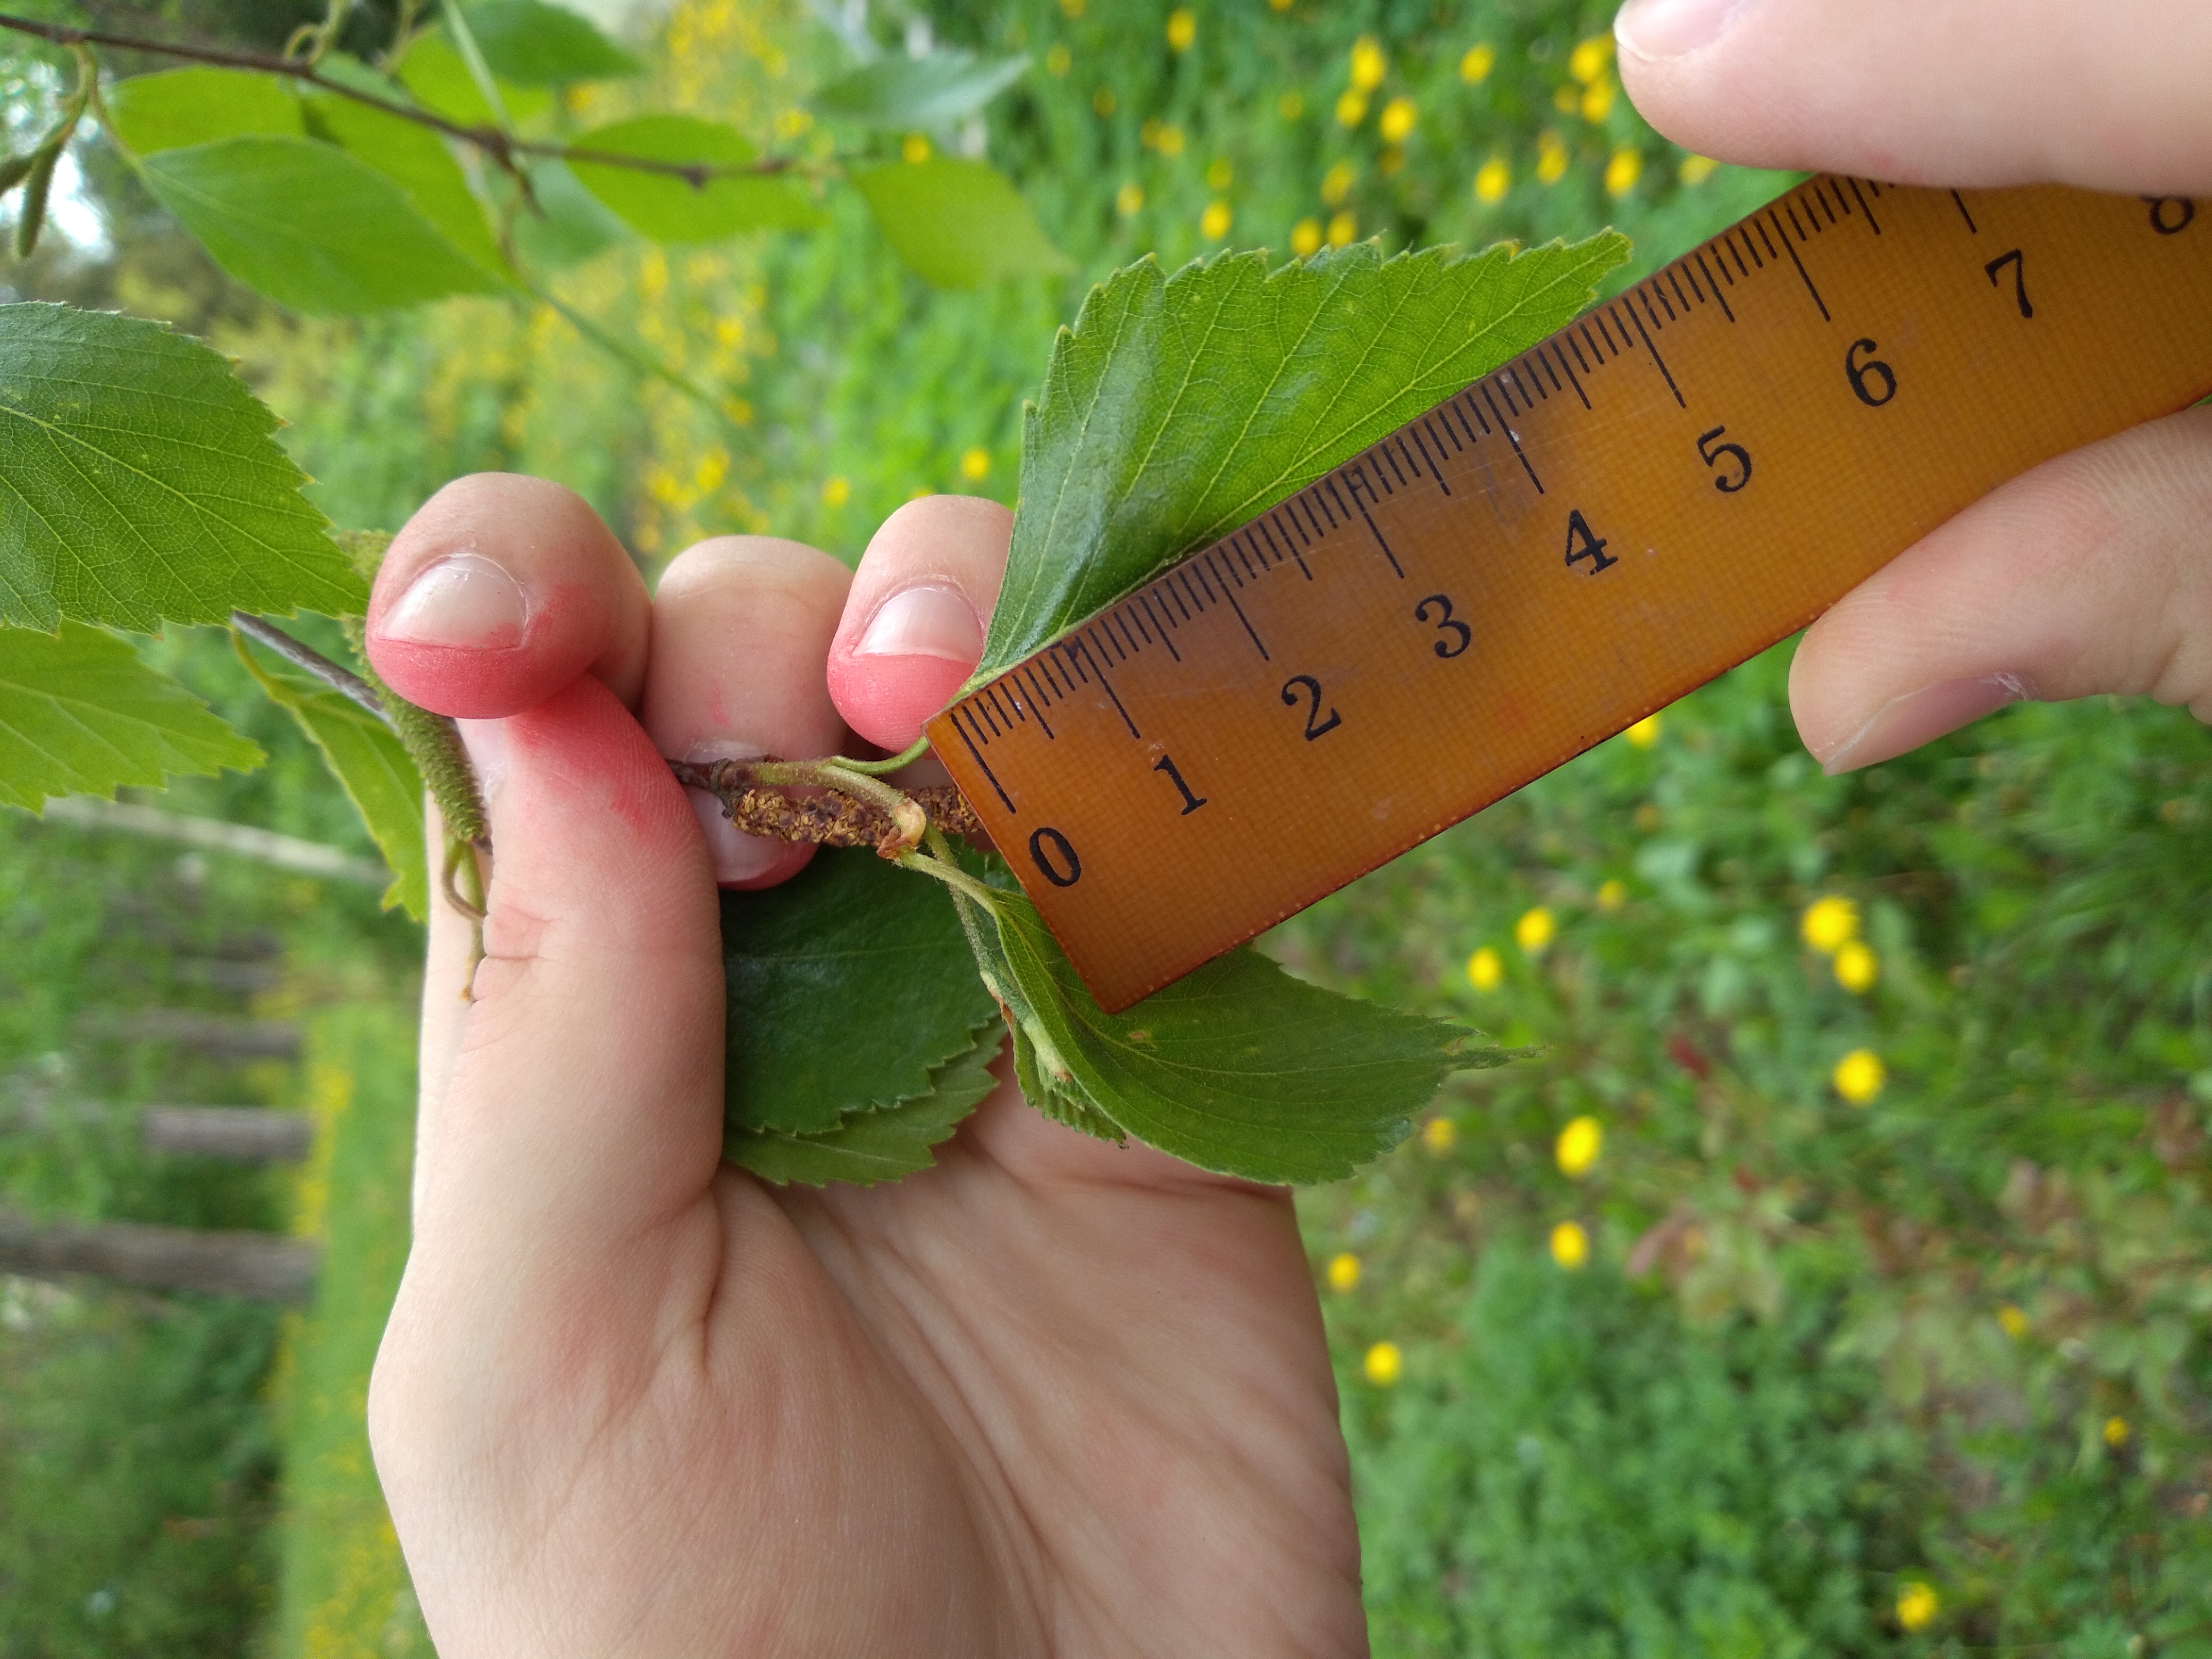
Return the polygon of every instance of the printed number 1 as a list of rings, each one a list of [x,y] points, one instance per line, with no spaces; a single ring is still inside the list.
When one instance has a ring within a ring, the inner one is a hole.
[[[1618,563],[1618,559],[1607,556],[1604,550],[1608,544],[1607,541],[1595,536],[1579,508],[1571,511],[1565,560],[1569,568],[1586,560],[1593,562],[1589,574],[1594,575]]]
[[[1182,776],[1171,757],[1163,753],[1152,769],[1164,773],[1176,787],[1182,798],[1182,815],[1188,815],[1207,804],[1208,798],[1196,796]]]

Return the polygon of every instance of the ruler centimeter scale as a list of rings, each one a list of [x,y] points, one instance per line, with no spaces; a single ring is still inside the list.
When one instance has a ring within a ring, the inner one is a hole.
[[[1807,624],[1867,575],[1982,495],[2039,464],[2212,393],[2212,213],[2190,199],[2111,197],[2056,187],[1950,192],[1821,175],[1686,255],[954,702],[927,727],[940,757],[1100,1005],[1115,1012],[1502,797]]]

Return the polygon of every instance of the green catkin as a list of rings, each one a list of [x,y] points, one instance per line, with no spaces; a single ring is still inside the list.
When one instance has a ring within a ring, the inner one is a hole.
[[[30,172],[36,159],[37,151],[19,155],[12,155],[0,161],[0,196],[3,196],[22,182]]]
[[[15,252],[19,259],[28,258],[36,248],[43,227],[52,176],[61,153],[61,144],[49,141],[32,155],[25,172],[24,193],[15,238]]]

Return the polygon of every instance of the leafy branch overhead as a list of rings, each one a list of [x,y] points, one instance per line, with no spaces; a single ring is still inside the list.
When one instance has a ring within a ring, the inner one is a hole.
[[[552,88],[637,75],[643,66],[574,13],[538,0],[481,0],[435,27],[403,32],[378,68],[329,51],[313,28],[301,56],[244,52],[0,15],[0,27],[69,46],[80,56],[81,87],[33,152],[0,168],[0,189],[24,188],[21,246],[35,241],[52,162],[92,101],[103,104],[106,130],[155,195],[235,278],[293,308],[309,313],[362,313],[465,293],[531,294],[577,239],[577,195],[617,234],[679,245],[761,230],[805,230],[826,222],[817,198],[837,181],[853,179],[894,250],[926,279],[953,287],[1066,270],[1069,267],[1006,179],[981,161],[870,164],[867,149],[820,157],[763,154],[734,126],[677,113],[647,113],[568,137],[551,137]],[[1020,76],[1026,59],[983,61],[953,52],[868,65],[821,90],[816,106],[825,118],[857,129],[937,130],[969,114]],[[185,59],[195,66],[133,76],[101,89],[92,52],[107,46]]]

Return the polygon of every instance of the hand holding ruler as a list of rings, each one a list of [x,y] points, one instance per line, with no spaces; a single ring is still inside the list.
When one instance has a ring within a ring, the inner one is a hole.
[[[1705,244],[963,697],[928,723],[931,742],[1101,1006],[1118,1010],[1508,793],[1804,626],[1878,568],[1993,488],[2049,459],[2185,407],[2212,391],[2212,214],[2189,199],[2108,197],[2057,187],[1958,192],[1822,175]]]

